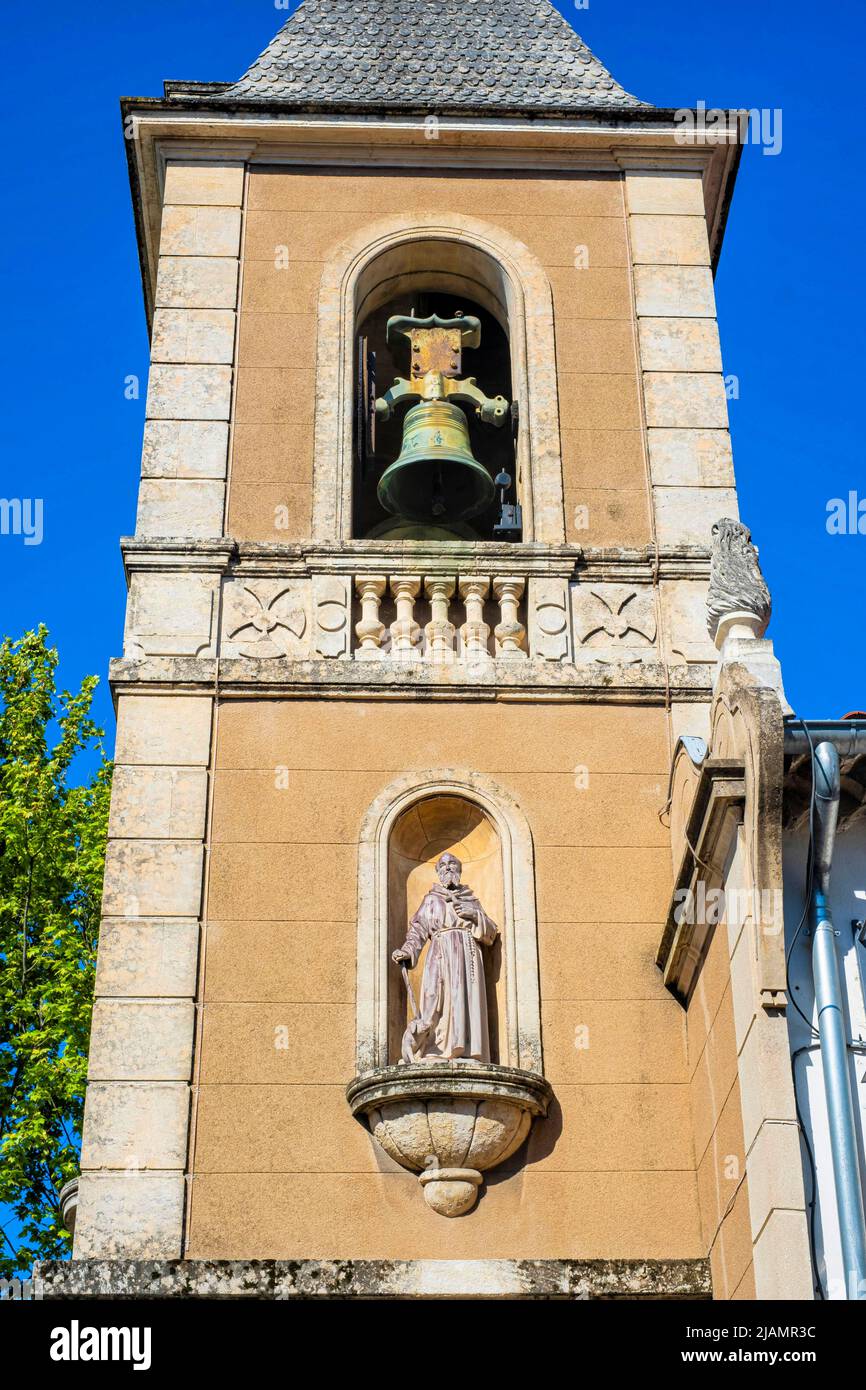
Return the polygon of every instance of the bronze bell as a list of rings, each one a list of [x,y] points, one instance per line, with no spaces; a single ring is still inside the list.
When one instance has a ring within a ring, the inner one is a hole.
[[[489,398],[477,387],[474,378],[458,380],[463,346],[476,347],[480,341],[480,320],[467,316],[444,320],[435,315],[423,320],[399,316],[389,319],[386,332],[389,343],[398,335],[408,338],[412,346],[412,381],[398,378],[383,398],[376,401],[376,416],[387,420],[395,404],[402,400],[418,400],[405,416],[401,454],[383,473],[376,492],[384,510],[411,521],[458,522],[485,511],[495,498],[495,486],[489,472],[472,454],[466,415],[457,402],[475,405],[476,413],[485,423],[501,426],[508,417],[508,403],[503,397]]]
[[[382,475],[378,487],[379,500],[386,511],[416,521],[441,518],[450,521],[467,519],[485,510],[493,501],[495,490],[490,474],[472,455],[467,418],[462,409],[445,401],[434,400],[414,406],[405,417],[401,453]]]

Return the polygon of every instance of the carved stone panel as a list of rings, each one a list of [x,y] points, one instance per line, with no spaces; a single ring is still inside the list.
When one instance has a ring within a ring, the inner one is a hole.
[[[302,660],[309,652],[307,602],[306,585],[276,579],[238,579],[225,584],[221,651],[224,656],[264,660],[283,657]]]
[[[219,580],[217,575],[182,573],[136,573],[131,578],[124,645],[126,659],[139,660],[149,656],[181,656],[204,657],[213,655],[215,601]]]
[[[314,624],[314,655],[334,659],[350,657],[351,621],[351,582],[348,577],[338,576],[316,575],[312,583]]]
[[[576,662],[622,663],[629,664],[655,659],[654,646],[657,629],[653,590],[649,585],[602,583],[577,585],[572,588]]]
[[[532,658],[553,661],[565,662],[571,660],[572,642],[569,619],[569,601],[568,584],[565,578],[531,578],[529,589],[529,645]]]
[[[706,619],[706,605],[707,585],[705,580],[675,579],[662,581],[660,586],[661,622],[666,661],[672,664],[715,663],[717,652],[707,632]]]

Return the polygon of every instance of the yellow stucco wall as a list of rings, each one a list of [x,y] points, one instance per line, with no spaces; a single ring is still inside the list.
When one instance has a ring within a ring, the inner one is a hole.
[[[229,532],[238,539],[290,540],[308,537],[310,528],[318,289],[325,260],[340,241],[389,214],[461,214],[481,218],[523,242],[544,267],[553,289],[567,539],[590,545],[644,545],[651,540],[640,422],[634,322],[622,179],[608,174],[496,174],[318,170],[307,172],[258,167],[250,170],[243,243],[242,288],[230,487]],[[575,528],[575,508],[588,507],[590,529]]]
[[[268,700],[223,702],[219,714],[205,941],[202,1022],[197,1053],[191,1202],[186,1253],[195,1257],[416,1258],[696,1257],[704,1254],[693,1144],[685,1013],[663,986],[653,959],[671,888],[670,851],[657,815],[667,780],[668,742],[663,709],[563,704]],[[416,1178],[395,1167],[350,1116],[343,1089],[354,1073],[357,840],[364,811],[395,775],[447,764],[489,773],[517,800],[530,824],[535,851],[545,1069],[557,1097],[551,1117],[535,1127],[528,1148],[490,1176],[476,1211],[452,1222],[427,1209]],[[588,788],[576,785],[575,767],[590,768]],[[289,1046],[274,1046],[281,1027]]]

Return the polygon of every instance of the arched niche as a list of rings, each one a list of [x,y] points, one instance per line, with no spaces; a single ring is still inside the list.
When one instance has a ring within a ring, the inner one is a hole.
[[[364,228],[333,251],[324,266],[319,296],[313,503],[313,532],[315,539],[344,541],[352,539],[353,444],[355,387],[355,343],[357,326],[379,307],[410,289],[451,294],[480,303],[501,325],[510,343],[513,398],[520,404],[520,425],[516,453],[518,490],[524,513],[523,540],[561,544],[565,536],[552,294],[544,268],[520,241],[488,223],[451,213],[446,219],[438,217],[388,218]]]
[[[389,957],[392,950],[404,943],[407,925],[436,879],[436,864],[442,853],[451,852],[463,863],[462,883],[469,885],[492,919],[501,924],[504,908],[502,855],[497,827],[480,805],[462,796],[440,793],[410,804],[394,822],[389,839],[388,858]],[[496,1064],[507,1051],[505,1028],[506,1005],[501,936],[492,947],[483,949],[491,1059]],[[400,1062],[402,1035],[412,1015],[398,971],[389,972],[389,992],[388,1062]],[[420,999],[423,970],[429,948],[429,941],[409,977],[416,1000]]]
[[[403,942],[408,922],[434,878],[436,858],[449,848],[463,861],[463,878],[476,892],[500,927],[500,941],[485,961],[492,1038],[499,1064],[543,1073],[532,837],[527,822],[516,802],[491,777],[471,771],[450,769],[423,777],[406,773],[384,790],[369,809],[359,836],[357,962],[357,1068],[359,1075],[399,1061],[399,1038],[405,1025],[406,1013],[400,973],[390,960],[391,951]]]

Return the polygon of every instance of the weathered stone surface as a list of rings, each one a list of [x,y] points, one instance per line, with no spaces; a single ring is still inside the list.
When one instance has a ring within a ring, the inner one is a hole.
[[[760,1028],[752,1023],[745,1037],[736,1037],[739,1051],[738,1068],[742,1098],[742,1117],[744,1140],[747,1150],[753,1148],[764,1122],[790,1122],[796,1118],[793,1091],[791,1086],[790,1055],[786,1038],[768,1026],[768,1020],[759,1016]]]
[[[643,372],[647,427],[726,429],[728,422],[727,405],[723,378],[719,374],[690,372]]]
[[[194,309],[235,309],[237,301],[238,275],[238,260],[232,257],[160,256],[156,293],[156,305],[163,307]]]
[[[734,474],[730,436],[727,430],[682,429],[654,428],[646,431],[652,480],[654,484],[673,486],[734,487]]]
[[[144,573],[132,575],[127,612],[124,655],[132,659],[146,655],[216,655],[214,620],[219,591],[219,577],[213,574],[190,572]]]
[[[643,370],[649,372],[722,372],[722,363],[718,331],[715,319],[669,318],[643,318],[639,320],[640,357]]]
[[[681,544],[707,546],[714,523],[724,515],[736,513],[737,501],[735,490],[727,488],[684,487],[663,487],[653,486],[653,495],[658,537],[661,544],[677,545]]]
[[[245,166],[243,161],[172,160],[167,161],[163,197],[166,204],[218,205],[237,208],[242,204]]]
[[[166,205],[163,212],[159,250],[162,255],[237,257],[240,247],[241,215],[239,208],[214,206]]]
[[[530,580],[528,630],[529,648],[534,658],[555,661],[571,661],[573,657],[569,584],[565,578],[534,578]]]
[[[650,214],[657,215],[672,214],[703,217],[705,212],[701,173],[697,170],[682,171],[666,170],[627,170],[625,179],[628,210],[632,214]]]
[[[638,214],[630,216],[629,223],[633,263],[638,264],[665,265],[710,265],[710,257],[705,216],[659,215]]]
[[[96,985],[97,997],[193,998],[196,991],[199,928],[197,920],[167,919],[134,919],[103,918],[100,930]]]
[[[203,839],[205,829],[208,777],[205,769],[117,765],[114,772],[109,823],[109,838]]]
[[[312,601],[314,620],[314,647],[316,654],[328,658],[348,658],[351,653],[351,579],[345,576],[315,575],[312,582]]]
[[[87,1090],[81,1161],[82,1171],[97,1169],[122,1169],[130,1173],[148,1170],[184,1170],[187,1154],[187,1134],[190,1098],[187,1083],[125,1082],[99,1082],[90,1080]]]
[[[235,313],[233,309],[182,309],[160,308],[155,311],[151,344],[151,361],[157,363],[188,364],[231,364],[234,355]]]
[[[148,387],[147,406],[147,418],[179,420],[187,419],[228,420],[230,413],[232,377],[231,367],[221,365],[166,365],[157,363],[151,367]]]
[[[189,1081],[193,1038],[194,1007],[191,1001],[142,1001],[97,998],[94,1005],[88,1081]]]
[[[263,660],[284,657],[302,657],[309,653],[310,623],[308,609],[310,598],[309,585],[272,579],[227,580],[223,592],[221,651],[227,656]]]
[[[674,664],[678,662],[693,663],[713,663],[717,655],[706,631],[706,580],[677,579],[663,580],[659,586],[663,637],[666,659]]]
[[[219,479],[143,478],[140,484],[136,532],[138,537],[184,537],[192,540],[220,537],[223,533],[225,483]]]
[[[101,1259],[106,1260],[171,1260],[180,1256],[182,1237],[184,1190],[183,1174],[127,1173],[82,1173],[79,1183],[79,1202],[74,1248],[75,1260]]]
[[[196,841],[148,840],[112,840],[107,847],[103,905],[104,914],[111,916],[196,916],[201,908],[203,845]]]
[[[634,277],[637,314],[641,317],[676,317],[715,318],[716,314],[712,276],[708,267],[686,267],[637,265],[634,269]]]
[[[752,1236],[755,1242],[773,1213],[780,1210],[796,1211],[802,1202],[803,1192],[802,1171],[800,1159],[800,1136],[796,1118],[787,1123],[778,1122],[763,1125],[748,1157],[749,1205]]]
[[[140,695],[130,694],[120,697],[118,708],[118,725],[115,756],[118,763],[181,766],[207,766],[210,756],[212,699],[201,695]]]
[[[572,587],[576,662],[601,663],[605,665],[640,662],[655,659],[654,645],[657,628],[653,590],[650,585],[597,583],[580,583]]]
[[[757,1298],[764,1300],[778,1300],[812,1302],[814,1298],[809,1247],[808,1228],[802,1211],[775,1209],[755,1241],[753,1255]]]
[[[454,662],[449,664],[385,662],[335,662],[331,660],[277,660],[252,663],[249,659],[195,659],[184,657],[157,657],[134,662],[115,660],[110,665],[111,678],[118,689],[134,690],[146,681],[166,685],[174,680],[193,683],[203,691],[211,689],[218,673],[221,692],[242,695],[264,691],[278,697],[288,690],[315,688],[338,697],[367,692],[373,695],[397,691],[416,700],[425,692],[456,697],[459,692],[500,696],[505,691],[521,693],[538,692],[545,702],[562,697],[571,699],[578,690],[582,701],[598,705],[609,702],[611,691],[629,692],[637,704],[653,699],[667,688],[664,669],[655,659],[635,665],[626,654],[601,669],[580,659],[574,663],[543,661],[490,661],[486,665]],[[696,667],[678,672],[670,693],[680,699],[711,685],[711,674]],[[701,546],[700,540],[689,540],[687,544]],[[682,489],[696,494],[701,489]]]
[[[142,478],[167,479],[225,479],[227,465],[228,423],[220,421],[150,420],[145,424],[142,458]]]
[[[72,1262],[39,1262],[33,1271],[44,1300],[103,1298],[252,1298],[257,1299],[336,1298],[589,1299],[707,1299],[711,1297],[709,1263],[703,1260],[332,1260],[255,1261],[92,1259],[77,1257]]]
[[[708,701],[686,703],[676,702],[672,704],[670,713],[671,723],[671,740],[673,747],[681,736],[699,737],[708,743],[710,735],[710,703]]]

